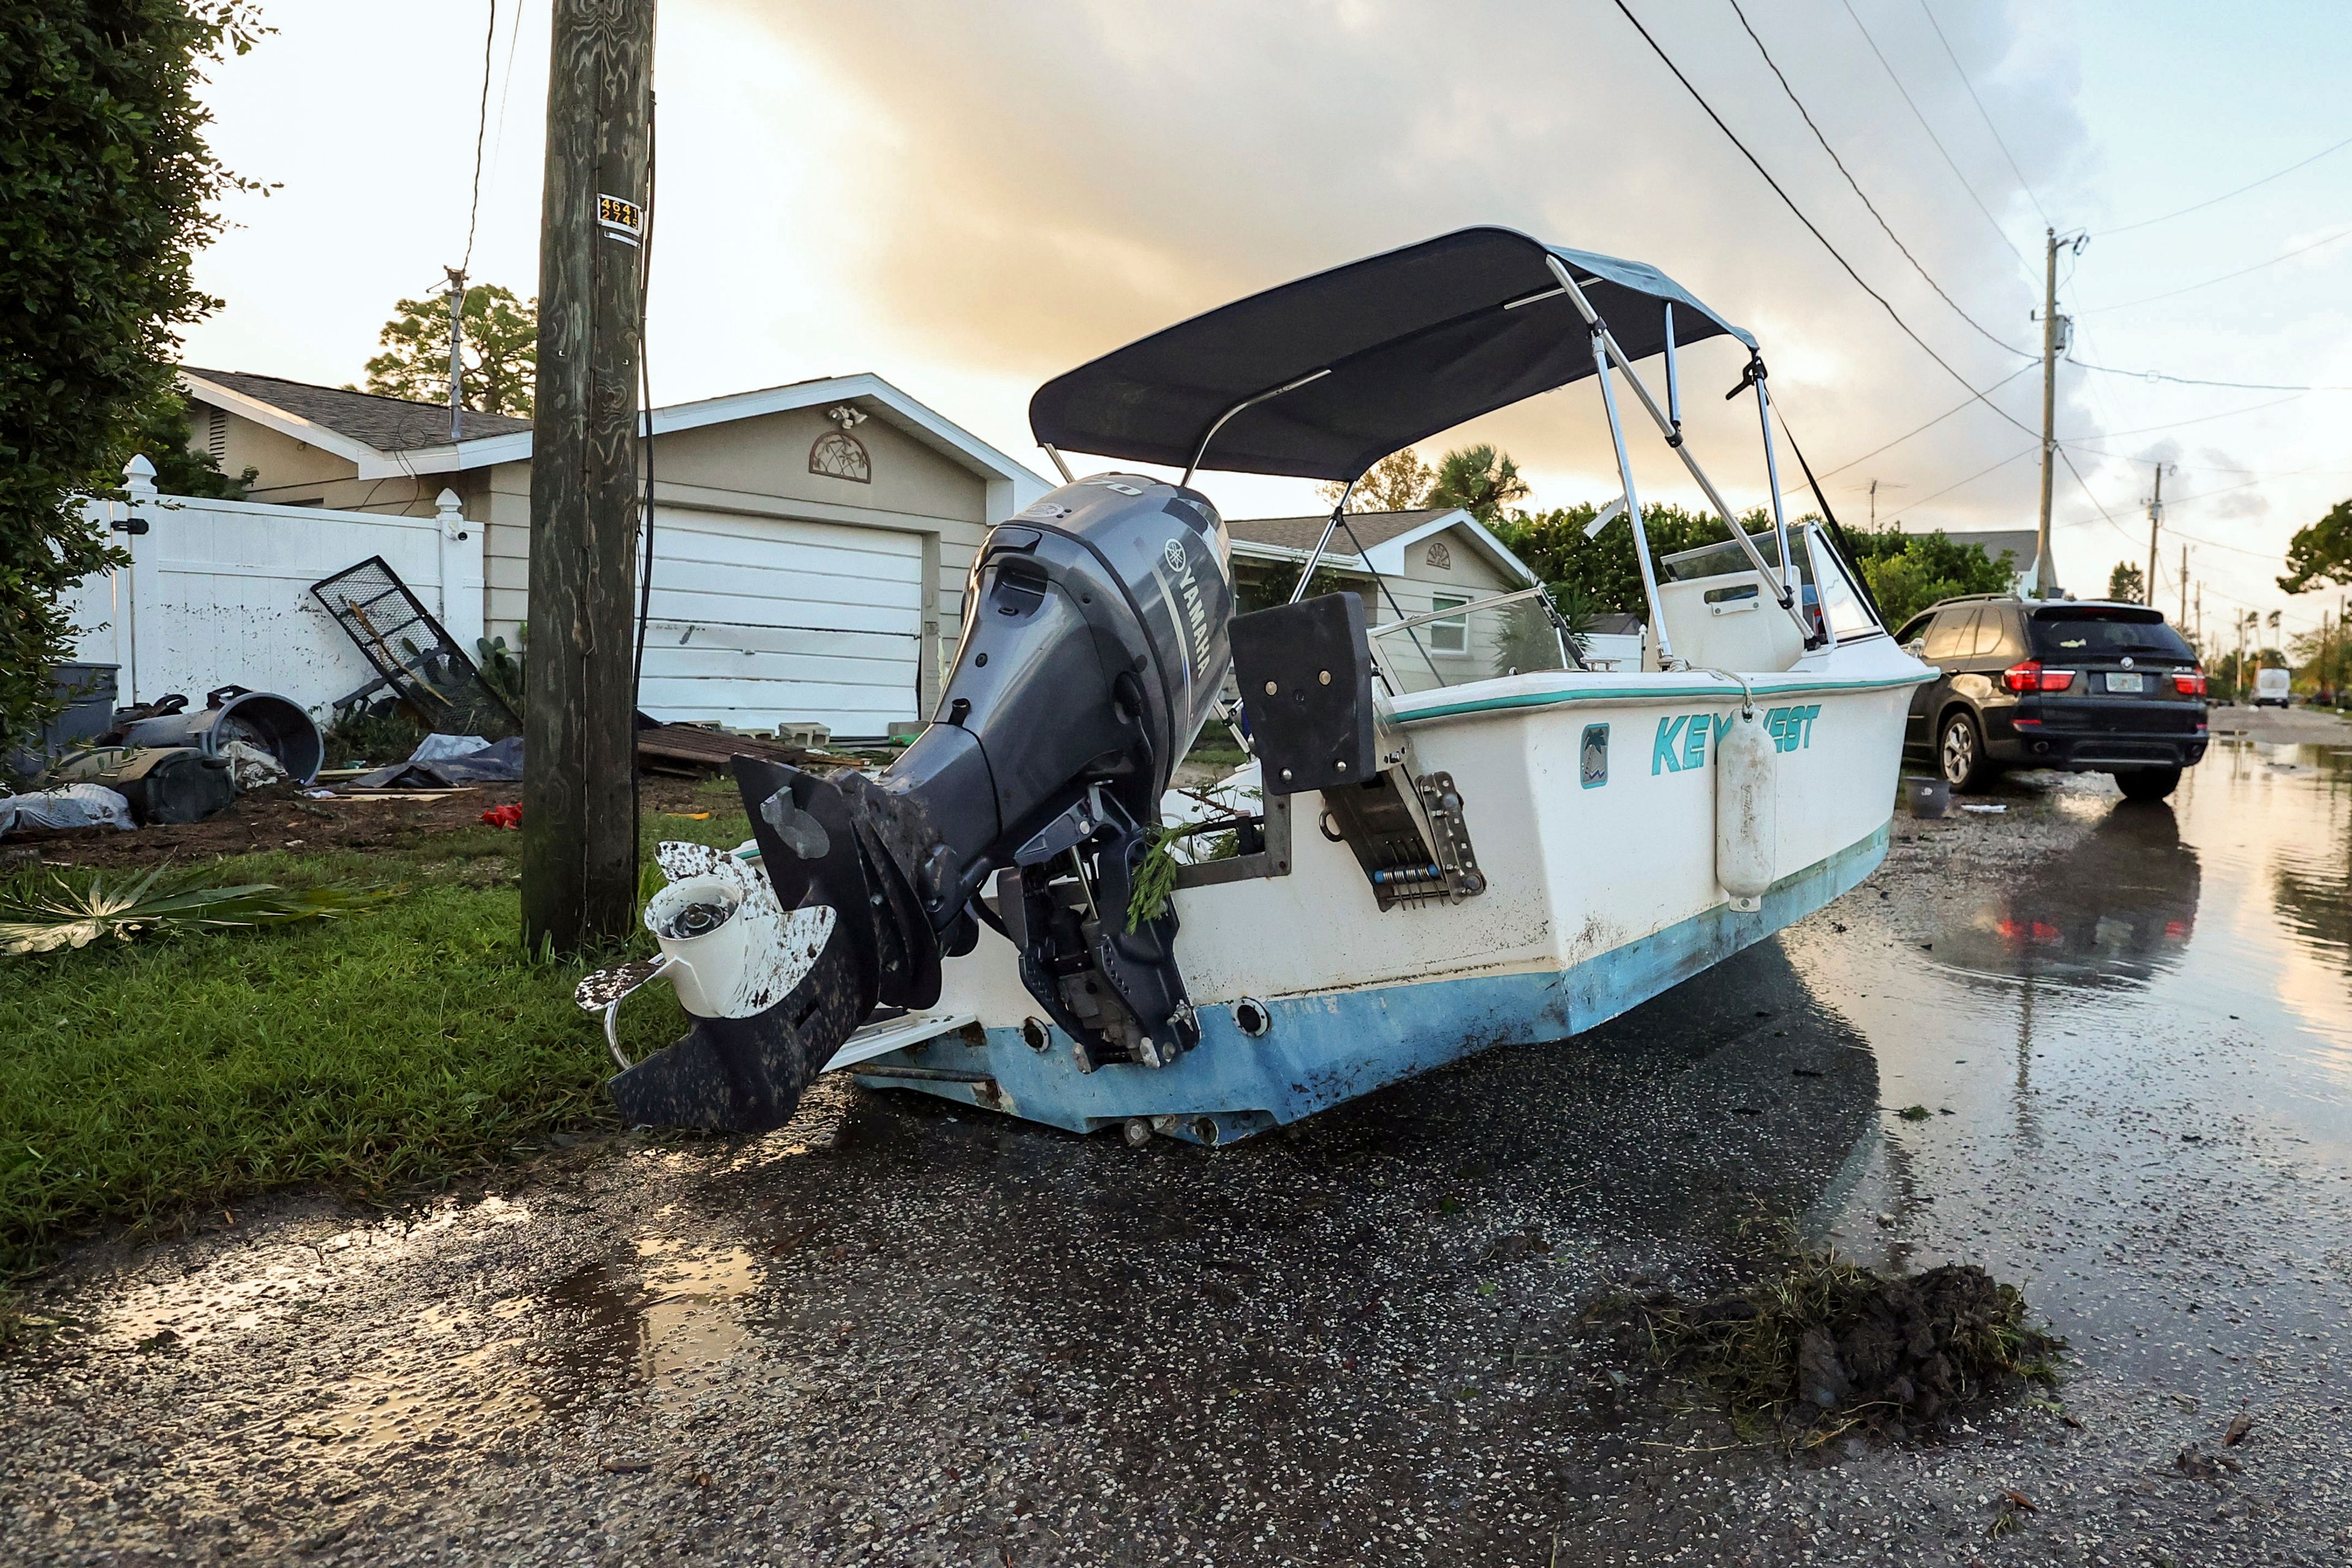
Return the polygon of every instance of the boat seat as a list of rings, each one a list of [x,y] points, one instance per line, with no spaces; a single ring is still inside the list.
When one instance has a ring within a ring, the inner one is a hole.
[[[1659,586],[1662,617],[1675,654],[1688,664],[1746,673],[1770,673],[1790,669],[1804,653],[1803,639],[1793,621],[1778,605],[1759,574],[1751,569],[1691,580],[1663,583]]]

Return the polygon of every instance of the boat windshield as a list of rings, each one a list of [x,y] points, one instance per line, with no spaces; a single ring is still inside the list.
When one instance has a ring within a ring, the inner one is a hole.
[[[1752,571],[1750,561],[1737,541],[1727,539],[1720,542],[1664,556],[1659,562],[1663,581],[1686,581]],[[1769,531],[1748,535],[1766,563],[1779,565],[1779,546],[1777,534]],[[1796,552],[1800,580],[1809,584],[1811,580],[1807,552],[1801,547]]]
[[[1817,525],[1791,526],[1792,551],[1806,620],[1818,630],[1825,618],[1830,635],[1839,642],[1874,634],[1880,629],[1834,548],[1822,538]],[[1659,561],[1662,579],[1679,583],[1737,574],[1754,575],[1750,563],[1737,541],[1729,540],[1666,556]],[[1778,538],[1769,532],[1749,534],[1749,540],[1769,565],[1779,565]]]

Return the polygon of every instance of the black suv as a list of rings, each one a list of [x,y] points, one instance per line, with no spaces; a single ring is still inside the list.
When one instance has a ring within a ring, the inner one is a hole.
[[[1904,626],[1897,638],[1909,651],[1940,669],[1942,678],[1915,689],[1906,726],[1906,749],[1930,753],[1956,791],[1981,787],[2005,766],[2110,772],[2130,799],[2158,800],[2173,792],[2183,768],[2201,761],[2209,741],[2205,676],[2191,647],[2152,606],[2124,603],[2023,600],[2013,596],[1981,596],[1944,601]]]

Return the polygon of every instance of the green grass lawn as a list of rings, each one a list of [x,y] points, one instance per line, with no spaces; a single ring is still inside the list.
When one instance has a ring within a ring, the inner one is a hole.
[[[259,930],[104,942],[76,952],[0,960],[0,1280],[42,1265],[68,1240],[113,1221],[153,1223],[288,1185],[319,1184],[362,1195],[411,1190],[543,1148],[548,1133],[609,1117],[601,1085],[613,1069],[596,1019],[575,1009],[570,993],[591,963],[533,963],[520,952],[513,833],[467,828],[389,852],[251,855],[204,868],[204,881],[394,887],[388,900],[340,919]],[[699,822],[646,813],[646,846],[665,837],[731,846],[750,834],[730,784],[702,787],[712,818]],[[622,1044],[635,1058],[671,1040],[686,1026],[669,990],[657,985],[623,1008]]]

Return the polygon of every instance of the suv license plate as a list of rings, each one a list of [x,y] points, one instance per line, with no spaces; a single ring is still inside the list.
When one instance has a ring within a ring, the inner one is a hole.
[[[2112,673],[2105,676],[2105,688],[2111,693],[2139,693],[2143,689],[2144,677],[2139,674],[2117,674]]]

